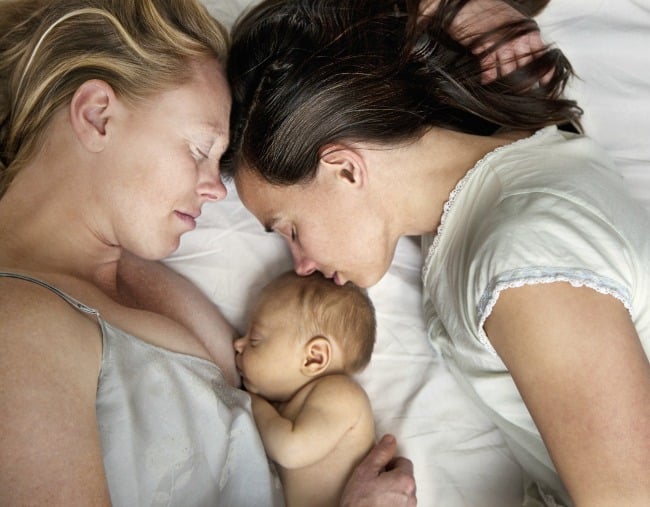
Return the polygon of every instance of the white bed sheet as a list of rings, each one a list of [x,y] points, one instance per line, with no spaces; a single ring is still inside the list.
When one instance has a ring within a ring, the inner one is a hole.
[[[389,273],[369,292],[377,309],[378,327],[377,343],[371,364],[358,378],[369,394],[374,408],[378,433],[391,432],[397,436],[401,453],[414,461],[419,505],[427,507],[505,507],[521,505],[521,472],[493,424],[467,399],[427,341],[421,310],[420,251],[415,240],[405,237],[399,245]],[[650,58],[646,49],[650,42],[650,0],[551,0],[550,7],[538,18],[548,42],[556,42],[570,57],[581,79],[571,83],[569,92],[586,110],[584,125],[588,133],[603,143],[619,166],[634,195],[650,207],[650,91]],[[232,186],[226,201],[206,206],[195,231],[185,235],[177,252],[166,260],[167,264],[193,281],[220,307],[228,319],[240,330],[245,329],[251,302],[261,287],[276,274],[290,267],[289,253],[280,238],[266,233],[241,205]],[[250,0],[205,0],[213,13],[229,24]]]

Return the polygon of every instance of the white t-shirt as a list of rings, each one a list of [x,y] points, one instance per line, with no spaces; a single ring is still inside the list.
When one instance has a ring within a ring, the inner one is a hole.
[[[503,289],[531,284],[565,281],[577,286],[586,286],[619,299],[628,310],[643,344],[646,355],[650,354],[650,217],[642,206],[629,196],[606,154],[591,139],[562,132],[554,127],[548,127],[529,137],[502,147],[485,156],[457,185],[447,202],[437,235],[423,238],[425,261],[423,271],[425,317],[430,338],[466,391],[482,406],[503,432],[513,452],[528,474],[568,503],[568,498],[535,426],[505,366],[493,349],[483,329],[483,325]]]

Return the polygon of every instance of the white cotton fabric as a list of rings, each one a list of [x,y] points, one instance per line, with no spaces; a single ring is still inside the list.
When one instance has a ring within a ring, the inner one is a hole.
[[[107,323],[96,310],[85,305],[45,282],[27,276],[0,272],[0,276],[14,277],[46,287],[82,312],[96,316],[100,324],[103,338],[102,364],[98,382],[96,410],[106,476],[113,507],[217,507],[280,507],[284,505],[281,485],[267,458],[252,416],[249,395],[227,384],[216,364],[200,358],[170,351],[147,343]]]
[[[483,406],[500,429],[518,460],[533,478],[568,500],[537,430],[504,365],[494,351],[482,327],[503,289],[529,284],[568,282],[575,286],[585,286],[616,298],[629,310],[647,355],[650,351],[650,216],[640,203],[629,196],[620,175],[613,169],[606,154],[590,139],[562,132],[549,126],[530,137],[502,147],[487,155],[458,184],[447,202],[438,233],[422,242],[426,258],[423,270],[425,316],[429,336],[465,390]]]
[[[96,404],[106,473],[112,502],[115,507],[150,506],[212,507],[217,506],[258,507],[279,507],[284,505],[280,483],[272,471],[252,416],[249,395],[228,385],[216,364],[196,357],[176,353],[148,344],[100,320],[104,337],[104,351]]]

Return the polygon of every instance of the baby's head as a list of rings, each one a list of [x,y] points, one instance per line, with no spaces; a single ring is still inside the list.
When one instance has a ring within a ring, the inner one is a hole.
[[[326,374],[337,373],[354,374],[363,369],[370,360],[375,341],[376,327],[374,308],[365,291],[350,283],[340,287],[318,273],[303,277],[289,271],[279,276],[264,287],[255,305],[247,334],[235,342],[237,364],[246,388],[267,398],[280,401],[289,398],[301,387],[315,378]]]

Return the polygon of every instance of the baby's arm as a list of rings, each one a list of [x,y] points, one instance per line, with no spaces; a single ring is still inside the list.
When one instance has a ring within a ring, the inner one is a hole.
[[[345,433],[356,425],[371,408],[368,399],[362,388],[349,377],[342,375],[331,375],[317,380],[318,383],[307,396],[294,420],[289,419],[280,414],[276,408],[263,398],[253,395],[253,413],[266,450],[269,457],[281,466],[288,469],[304,467],[319,461],[332,452]]]

